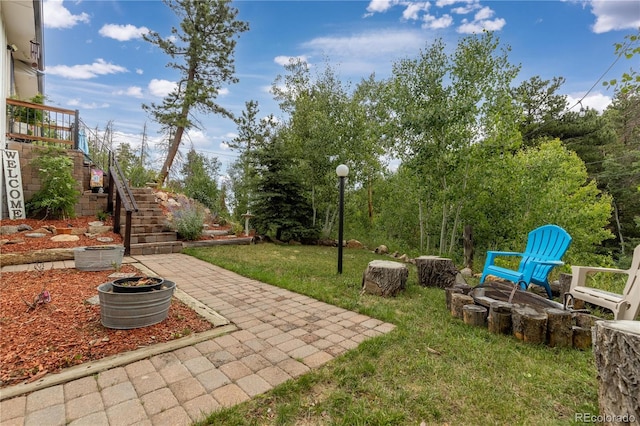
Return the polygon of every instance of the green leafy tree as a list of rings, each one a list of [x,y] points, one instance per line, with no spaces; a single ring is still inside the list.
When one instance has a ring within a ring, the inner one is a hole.
[[[186,160],[182,167],[181,172],[183,176],[183,191],[186,196],[198,201],[216,213],[219,211],[219,202],[220,192],[217,185],[217,179],[219,175],[220,164],[216,158],[209,158],[204,155],[199,153],[193,148],[187,153]]]
[[[640,92],[640,72],[632,67],[628,71],[623,73],[619,79],[613,79],[602,83],[606,87],[614,87],[616,91],[618,91],[624,94],[631,93],[635,93],[636,94]],[[615,43],[615,55],[619,57],[623,57],[627,60],[631,60],[635,57],[640,56],[640,27],[636,33],[626,35],[624,43]]]
[[[161,184],[165,181],[181,143],[184,131],[196,126],[192,113],[217,114],[233,119],[232,113],[215,101],[224,85],[237,82],[233,55],[238,34],[248,30],[248,24],[235,18],[239,12],[226,0],[201,1],[197,0],[165,0],[165,2],[181,20],[179,28],[172,27],[170,36],[162,37],[156,32],[152,31],[144,36],[145,40],[156,46],[172,59],[167,66],[178,71],[180,76],[176,88],[159,104],[152,103],[143,107],[166,130],[171,129],[173,137],[170,143],[166,159],[158,175],[158,183]]]
[[[558,139],[491,161],[483,170],[487,172],[474,181],[472,207],[488,214],[487,221],[474,224],[475,239],[488,249],[517,250],[525,246],[528,232],[544,224],[552,223],[564,227],[574,239],[567,256],[573,261],[589,261],[588,255],[595,252],[602,242],[613,237],[607,227],[611,213],[611,196],[601,193],[594,180],[589,180],[585,165],[576,154],[565,148]],[[470,215],[475,212],[466,212]]]
[[[468,199],[468,185],[475,162],[484,161],[483,157],[498,155],[518,147],[521,143],[515,123],[517,115],[510,94],[511,82],[519,70],[508,62],[507,49],[499,50],[499,41],[491,32],[462,39],[453,54],[448,56],[443,41],[437,40],[416,58],[405,59],[394,65],[392,77],[389,82],[386,97],[394,118],[393,127],[389,126],[389,137],[393,138],[395,153],[421,178],[424,190],[420,198],[428,201],[429,217],[440,222],[438,252],[451,252],[462,227],[460,214]]]

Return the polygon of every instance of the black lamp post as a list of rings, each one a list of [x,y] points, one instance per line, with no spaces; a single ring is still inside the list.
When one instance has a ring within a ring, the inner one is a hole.
[[[342,272],[343,244],[343,240],[344,210],[344,181],[349,172],[349,168],[345,164],[340,164],[336,169],[336,173],[339,178],[339,218],[338,241],[338,273],[341,274]]]

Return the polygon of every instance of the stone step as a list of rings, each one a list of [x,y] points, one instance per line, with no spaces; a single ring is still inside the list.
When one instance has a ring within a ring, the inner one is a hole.
[[[166,242],[171,242],[177,240],[177,232],[160,232],[156,233],[133,234],[133,232],[131,236],[131,244],[149,243]]]
[[[141,234],[158,233],[172,230],[169,227],[163,224],[152,224],[134,225],[132,224],[131,230],[132,234]]]
[[[157,205],[152,205],[147,207],[143,206],[138,206],[138,211],[134,211],[131,213],[135,216],[147,216],[164,215],[162,209]],[[126,215],[126,210],[121,207],[121,215]]]
[[[131,222],[132,227],[139,225],[165,225],[167,219],[163,216],[155,216],[151,217],[132,217]],[[121,222],[122,226],[125,226],[127,222],[125,217],[121,217]]]
[[[132,244],[130,248],[130,256],[140,255],[163,254],[178,253],[182,251],[182,242],[178,241],[173,242],[147,243]]]

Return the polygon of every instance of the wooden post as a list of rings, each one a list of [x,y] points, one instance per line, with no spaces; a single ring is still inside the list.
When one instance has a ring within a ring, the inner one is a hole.
[[[596,321],[593,333],[594,338],[593,346],[595,361],[598,372],[598,391],[599,413],[605,419],[604,424],[640,424],[640,358],[637,353],[640,346],[640,321],[620,320],[618,321]]]
[[[474,253],[473,240],[472,229],[471,225],[465,225],[463,233],[463,239],[464,261],[464,267],[473,270],[473,261]]]
[[[573,334],[572,327],[572,317],[571,312],[566,310],[553,308],[549,308],[544,311],[548,314],[547,331],[547,341],[550,347],[571,347],[572,345]]]
[[[362,292],[376,295],[387,296],[395,296],[397,293],[405,288],[409,272],[407,267],[403,264],[398,262],[381,260],[370,261],[363,275]]]
[[[467,295],[457,293],[453,293],[451,301],[451,314],[455,317],[463,319],[463,308],[465,305],[474,304],[474,301],[472,297]]]
[[[476,326],[484,327],[486,326],[487,310],[486,308],[478,305],[473,304],[463,305],[463,320],[465,324]]]
[[[426,287],[436,287],[444,289],[445,288],[454,286],[458,272],[451,259],[443,258],[436,256],[421,256],[415,259],[418,275],[418,281],[421,286]]]
[[[491,302],[488,318],[488,327],[489,331],[495,334],[512,334],[512,315],[511,311],[514,305],[501,301],[497,301],[492,303]]]
[[[532,343],[544,343],[546,338],[547,320],[547,314],[539,312],[527,306],[519,306],[512,309],[512,316],[513,334],[517,339]]]

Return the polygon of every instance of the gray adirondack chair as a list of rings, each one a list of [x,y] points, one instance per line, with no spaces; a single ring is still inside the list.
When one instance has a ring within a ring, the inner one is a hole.
[[[574,298],[611,310],[613,312],[615,320],[634,320],[640,312],[640,244],[634,250],[632,265],[628,270],[624,270],[611,268],[580,266],[572,266],[572,280],[569,291],[565,296],[565,307],[574,307],[572,302]],[[621,294],[617,294],[587,286],[587,277],[589,273],[595,273],[597,272],[624,274],[628,276],[625,286]]]

